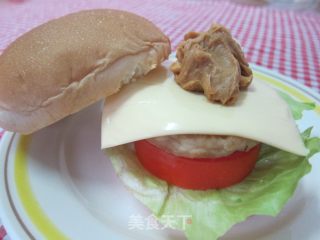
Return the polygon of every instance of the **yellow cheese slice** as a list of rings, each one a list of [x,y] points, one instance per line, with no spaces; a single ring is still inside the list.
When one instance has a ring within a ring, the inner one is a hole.
[[[153,71],[143,78],[125,87],[117,94],[106,99],[103,110],[101,136],[102,148],[107,148],[153,137],[178,134],[205,134],[238,136],[255,140],[298,155],[305,155],[307,151],[302,141],[298,130],[289,108],[276,91],[258,79],[254,79],[247,91],[242,91],[236,104],[231,107],[209,102],[203,94],[192,93],[184,90],[174,81],[174,77],[169,68],[171,61],[166,61],[163,66]]]

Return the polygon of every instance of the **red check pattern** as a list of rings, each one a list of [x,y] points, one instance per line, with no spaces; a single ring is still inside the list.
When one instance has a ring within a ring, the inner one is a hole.
[[[263,66],[281,73],[294,79],[320,93],[320,14],[312,10],[308,11],[281,10],[263,6],[252,6],[240,5],[227,1],[199,0],[111,0],[94,0],[90,1],[82,0],[75,1],[71,0],[50,0],[46,1],[38,0],[1,0],[0,5],[0,53],[15,39],[32,28],[51,19],[73,12],[85,9],[102,8],[112,8],[130,11],[146,17],[160,27],[170,38],[174,50],[183,38],[183,34],[189,31],[204,31],[215,21],[228,27],[243,47],[248,61]],[[0,228],[0,240],[5,236],[3,228]],[[2,134],[0,129],[0,139]]]
[[[0,229],[0,239],[2,239],[7,235],[5,230],[3,226],[1,226]]]

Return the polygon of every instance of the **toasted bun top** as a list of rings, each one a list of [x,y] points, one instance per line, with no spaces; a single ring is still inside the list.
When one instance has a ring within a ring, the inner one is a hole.
[[[154,24],[143,18],[131,13],[115,10],[89,10],[68,15],[48,22],[34,29],[20,37],[7,48],[0,57],[0,126],[9,130],[24,133],[31,133],[83,108],[96,101],[118,91],[123,84],[128,83],[131,79],[144,75],[167,58],[170,52],[170,43],[168,39]]]

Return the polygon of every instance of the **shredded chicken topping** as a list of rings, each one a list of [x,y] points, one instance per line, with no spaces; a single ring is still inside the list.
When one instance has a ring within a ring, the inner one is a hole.
[[[229,105],[235,103],[239,94],[240,90],[247,88],[251,82],[253,77],[252,72],[245,58],[240,46],[232,37],[229,31],[221,25],[215,24],[206,32],[190,32],[185,35],[184,39],[177,48],[177,62],[172,64],[171,69],[174,73],[176,82],[185,90],[203,92],[210,101],[217,102]]]

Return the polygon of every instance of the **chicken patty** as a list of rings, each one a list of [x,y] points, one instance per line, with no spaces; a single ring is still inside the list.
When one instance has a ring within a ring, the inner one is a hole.
[[[240,137],[232,136],[208,135],[189,134],[187,135],[175,135],[158,137],[149,139],[148,141],[158,147],[166,151],[178,156],[182,156],[192,158],[198,158],[217,157],[226,156],[231,154],[236,151],[248,151],[253,147],[258,144],[258,142]]]

